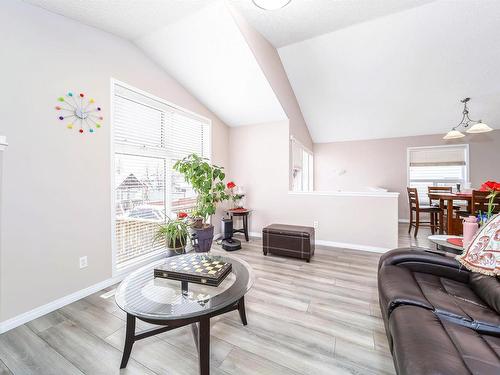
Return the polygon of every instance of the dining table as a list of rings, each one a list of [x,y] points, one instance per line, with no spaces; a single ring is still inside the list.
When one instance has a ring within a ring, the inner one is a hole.
[[[447,213],[446,232],[449,235],[456,235],[461,234],[456,230],[454,230],[453,219],[453,203],[457,201],[463,201],[467,202],[467,211],[471,212],[472,192],[459,192],[455,193],[437,192],[428,193],[429,200],[438,200],[440,209],[439,214],[439,234],[444,234],[444,215],[445,209]]]

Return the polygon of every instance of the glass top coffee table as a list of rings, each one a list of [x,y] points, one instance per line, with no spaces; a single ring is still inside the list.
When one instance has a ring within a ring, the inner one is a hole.
[[[221,284],[217,287],[154,277],[154,269],[166,261],[166,258],[150,264],[135,271],[125,278],[117,289],[115,296],[117,305],[127,314],[126,336],[122,360],[120,368],[126,368],[134,342],[149,337],[187,325],[191,325],[199,355],[200,375],[209,375],[210,343],[210,318],[238,309],[243,324],[247,325],[244,300],[244,296],[249,290],[253,283],[253,274],[250,266],[244,261],[228,256],[214,256],[220,260],[232,264],[232,269]],[[136,318],[152,324],[165,326],[141,332],[136,332]],[[190,255],[178,255],[178,259]]]
[[[432,235],[427,238],[436,245],[437,250],[445,251],[446,252],[450,252],[454,254],[462,254],[464,249],[462,246],[455,245],[448,242],[447,240],[450,238],[463,238],[459,236],[445,235]]]

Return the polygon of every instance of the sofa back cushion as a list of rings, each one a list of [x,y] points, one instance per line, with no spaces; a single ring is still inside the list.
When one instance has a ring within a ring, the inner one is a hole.
[[[500,315],[500,281],[496,277],[484,275],[477,273],[473,273],[470,275],[470,279],[469,283],[474,292],[492,309],[496,311]]]

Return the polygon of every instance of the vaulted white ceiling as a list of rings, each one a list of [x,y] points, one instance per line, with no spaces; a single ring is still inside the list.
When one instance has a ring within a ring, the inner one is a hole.
[[[224,0],[235,6],[250,23],[255,28],[277,47],[314,142],[391,137],[445,132],[458,121],[461,110],[460,99],[466,96],[473,97],[470,106],[472,116],[481,118],[494,128],[500,128],[500,32],[500,0],[294,0],[284,9],[268,12],[255,7],[250,0]],[[285,118],[283,110],[245,40],[221,0],[23,0],[30,3],[131,40],[230,126],[273,121]]]
[[[229,126],[236,126],[285,120],[287,116],[224,1],[218,0],[127,0],[113,1],[91,0],[82,1],[72,0],[24,0],[29,3],[129,39],[133,42],[185,87]]]
[[[445,133],[460,120],[462,108],[459,99],[470,96],[471,117],[483,120],[492,127],[500,129],[500,1],[438,1],[280,48],[279,52],[314,142],[323,142]]]
[[[286,115],[276,96],[230,12],[223,2],[217,2],[207,6],[195,13],[137,40],[136,44],[162,66],[229,125],[237,126],[285,120]]]
[[[204,6],[216,0],[22,0],[28,3],[39,6],[53,12],[131,40],[138,38],[167,25],[171,24],[188,15],[199,10]]]
[[[257,7],[249,0],[232,0],[231,3],[235,5],[256,30],[276,47],[280,47],[344,28],[354,24],[377,18],[430,2],[435,0],[293,0],[285,7],[276,11],[267,11]]]

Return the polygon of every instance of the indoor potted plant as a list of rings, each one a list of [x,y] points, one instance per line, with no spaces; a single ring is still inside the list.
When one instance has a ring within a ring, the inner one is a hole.
[[[224,183],[225,174],[223,168],[212,164],[207,160],[195,154],[192,154],[176,162],[172,168],[184,175],[185,180],[190,184],[197,195],[196,205],[191,214],[193,223],[192,228],[196,240],[198,245],[196,250],[200,252],[206,252],[210,250],[213,239],[214,231],[214,227],[207,223],[208,218],[216,212],[217,204],[228,199]]]
[[[185,247],[187,243],[189,236],[189,230],[188,215],[184,212],[179,212],[176,219],[172,219],[168,218],[166,223],[159,226],[154,238],[154,242],[161,241],[165,241],[167,249],[175,251],[176,253],[180,253],[184,252]]]

